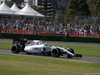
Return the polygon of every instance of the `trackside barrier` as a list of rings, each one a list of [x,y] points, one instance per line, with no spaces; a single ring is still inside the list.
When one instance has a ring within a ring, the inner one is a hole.
[[[12,31],[9,29],[0,29],[0,33],[6,33],[19,34],[33,34],[33,31],[32,30],[28,31],[29,30],[24,30],[18,29],[20,30],[13,29]],[[100,38],[100,34],[96,34],[92,35],[94,34],[89,33],[85,35],[84,33],[74,33],[76,34],[72,33],[67,33],[68,35],[72,37],[91,37]],[[34,34],[37,35],[52,35],[50,36],[55,35],[59,35],[57,36],[61,35],[62,36],[67,36],[65,35],[66,33],[65,32],[63,33],[56,32],[58,33],[54,34],[54,32],[44,31],[40,31],[36,32],[36,30]]]
[[[70,37],[69,36],[68,41],[75,42],[82,42],[95,43],[100,43],[100,38],[96,38],[86,37]]]
[[[54,32],[50,31],[51,32],[47,31],[39,31],[39,33],[50,34],[54,34]]]
[[[0,33],[11,33],[11,30],[9,29],[0,29]]]
[[[13,30],[13,32],[11,33],[18,34],[28,34],[28,30]]]
[[[0,29],[0,33],[7,33],[20,34],[29,34],[28,31],[29,30],[17,30],[13,29],[12,31],[9,29]]]
[[[56,35],[50,36],[51,35],[46,36],[38,35],[24,34],[10,34],[2,33],[0,36],[0,38],[5,38],[9,39],[18,38],[26,38],[30,40],[35,40],[33,39],[37,40],[41,40],[54,41],[67,41],[67,37],[63,36],[54,36]]]
[[[68,42],[66,41],[73,42],[85,42],[96,43],[100,43],[100,38],[93,38],[87,37],[89,38],[85,37],[71,37],[63,36],[51,35],[53,36],[49,35],[38,35],[24,34],[12,34],[0,33],[0,38],[5,38],[9,39],[18,38],[26,38],[30,40],[35,40],[33,39],[38,40],[51,41],[61,41]]]
[[[0,33],[2,33],[1,30],[0,28]]]

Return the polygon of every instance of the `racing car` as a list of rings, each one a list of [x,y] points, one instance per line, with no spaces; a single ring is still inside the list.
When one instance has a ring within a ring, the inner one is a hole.
[[[11,48],[11,50],[13,53],[26,52],[28,54],[36,53],[39,54],[46,55],[50,55],[54,57],[59,57],[64,55],[65,53],[67,56],[67,58],[76,57],[82,57],[82,55],[80,54],[75,54],[73,49],[71,48],[67,48],[67,49],[57,46],[58,47],[54,46],[50,46],[46,43],[43,42],[45,41],[39,40],[35,40],[28,42],[27,43],[27,39],[19,38],[21,39],[13,39],[13,44]]]

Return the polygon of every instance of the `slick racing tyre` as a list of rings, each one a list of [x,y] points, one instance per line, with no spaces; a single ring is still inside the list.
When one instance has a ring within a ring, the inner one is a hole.
[[[13,45],[11,49],[12,53],[19,53],[20,51],[20,46],[19,45],[15,46],[17,45]]]
[[[67,48],[68,51],[74,54],[74,50],[71,48]],[[69,54],[67,54],[67,58],[71,58],[72,56]]]
[[[54,49],[51,51],[51,55],[54,57],[58,57],[62,54],[61,53],[60,49]]]

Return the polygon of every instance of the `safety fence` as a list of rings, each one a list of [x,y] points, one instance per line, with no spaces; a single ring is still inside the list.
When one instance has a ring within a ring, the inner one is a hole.
[[[75,33],[70,33],[62,32],[64,33],[57,32],[55,33],[51,31],[40,31],[36,32],[35,30],[34,35],[46,34],[44,35],[51,34],[55,34],[56,35],[57,34],[65,36],[69,36],[68,35],[72,37],[74,36],[77,37],[91,37],[100,38],[100,34],[96,34],[88,33],[77,33],[79,32]],[[13,30],[7,29],[0,29],[0,33],[6,33],[19,34],[33,34],[33,31],[32,30],[28,31],[30,30],[20,30],[22,29],[18,30],[14,29]]]
[[[28,30],[18,30],[12,29],[14,30],[8,29],[0,29],[0,33],[6,33],[19,34],[33,34],[32,31],[28,32]]]

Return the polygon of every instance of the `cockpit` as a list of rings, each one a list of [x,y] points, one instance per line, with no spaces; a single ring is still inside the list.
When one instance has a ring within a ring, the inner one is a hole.
[[[45,46],[48,46],[47,42],[46,44],[45,42]]]

